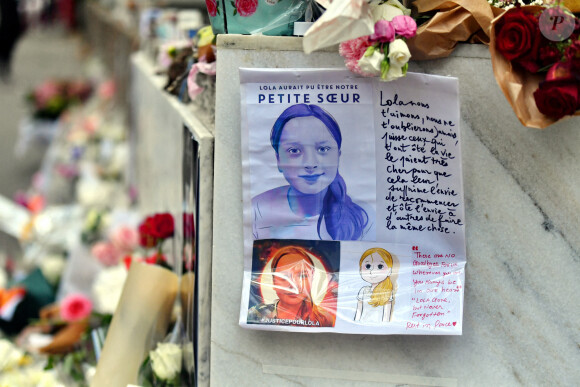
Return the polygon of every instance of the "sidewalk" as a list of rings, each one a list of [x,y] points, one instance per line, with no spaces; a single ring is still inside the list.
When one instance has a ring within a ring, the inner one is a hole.
[[[12,76],[8,83],[0,82],[0,194],[11,199],[17,190],[25,190],[30,185],[30,181],[33,175],[38,169],[46,148],[42,143],[30,148],[24,158],[15,158],[14,150],[18,137],[18,127],[20,120],[27,116],[28,112],[24,96],[36,85],[49,78],[80,77],[83,72],[80,55],[81,51],[81,39],[66,32],[58,26],[48,28],[37,28],[28,31],[17,44],[12,65]],[[0,254],[5,253],[13,255],[18,253],[18,245],[16,241],[0,232]]]

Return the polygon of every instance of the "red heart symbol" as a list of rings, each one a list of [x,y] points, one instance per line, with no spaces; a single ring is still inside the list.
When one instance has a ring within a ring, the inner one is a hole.
[[[455,322],[453,322],[453,326],[456,326],[457,323]]]

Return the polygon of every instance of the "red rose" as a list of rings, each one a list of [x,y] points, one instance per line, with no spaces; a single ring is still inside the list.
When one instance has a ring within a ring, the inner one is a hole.
[[[554,119],[558,119],[566,115],[573,115],[579,106],[578,93],[579,84],[568,80],[552,80],[541,83],[539,88],[534,93],[534,98],[539,111],[545,115]]]
[[[539,53],[539,59],[542,67],[545,67],[549,65],[552,65],[557,62],[561,59],[562,55],[558,49],[554,46],[550,45],[545,46],[540,48]]]
[[[539,49],[543,40],[541,32],[539,28],[538,19],[532,14],[525,11],[520,8],[515,8],[506,12],[498,25],[496,43],[498,51],[508,60],[519,64],[527,70],[531,72],[537,72],[540,67],[538,63]]]
[[[239,15],[245,17],[250,16],[255,13],[258,6],[258,0],[235,0],[235,6]]]
[[[142,247],[148,248],[152,248],[156,246],[158,237],[156,235],[154,221],[153,217],[147,217],[144,222],[140,224],[138,228],[139,236],[139,242]]]
[[[206,0],[206,6],[208,10],[208,12],[211,17],[215,17],[217,14],[217,5],[216,0]]]
[[[154,232],[156,237],[161,239],[165,239],[174,236],[174,220],[172,215],[168,213],[160,213],[162,214],[157,214],[153,216]]]
[[[580,40],[576,40],[567,48],[565,54],[566,60],[570,63],[570,67],[572,72],[576,77],[580,79]]]

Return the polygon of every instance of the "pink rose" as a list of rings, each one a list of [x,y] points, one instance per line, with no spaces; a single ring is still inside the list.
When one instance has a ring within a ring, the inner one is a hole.
[[[245,17],[251,16],[251,15],[255,13],[258,6],[258,0],[235,0],[235,6],[240,16]]]
[[[138,247],[139,243],[139,235],[138,231],[130,227],[125,226],[121,226],[115,230],[112,234],[110,238],[112,243],[119,252],[124,253],[129,253],[133,251]]]
[[[395,30],[396,34],[406,38],[410,38],[416,35],[417,25],[413,18],[405,15],[398,15],[393,18],[391,22]]]
[[[215,17],[217,14],[217,5],[216,0],[207,0],[205,1],[208,12],[211,17]]]
[[[392,42],[395,38],[395,29],[392,23],[388,21],[384,20],[380,20],[375,23],[374,29],[374,33],[370,37],[371,42],[377,42],[387,43]]]
[[[119,261],[122,254],[112,243],[102,242],[98,242],[93,245],[91,250],[91,254],[99,260],[103,265],[108,266],[112,266],[117,265]]]
[[[71,294],[63,299],[60,304],[60,315],[63,320],[67,322],[73,322],[85,319],[91,314],[92,308],[92,303],[90,299],[81,294]]]

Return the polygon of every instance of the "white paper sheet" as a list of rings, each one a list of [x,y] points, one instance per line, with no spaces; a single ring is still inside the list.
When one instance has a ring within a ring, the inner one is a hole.
[[[371,334],[461,334],[465,258],[464,214],[459,123],[458,80],[454,78],[412,73],[396,81],[386,83],[374,78],[360,78],[345,70],[327,69],[241,69],[243,198],[244,202],[244,280],[239,325],[252,329]]]

